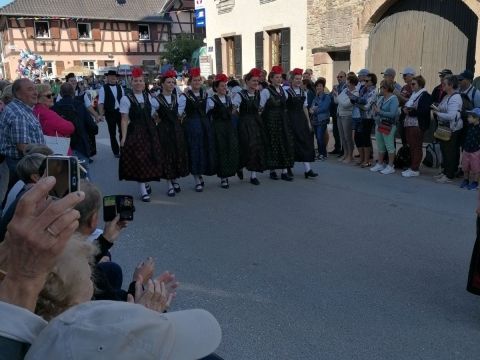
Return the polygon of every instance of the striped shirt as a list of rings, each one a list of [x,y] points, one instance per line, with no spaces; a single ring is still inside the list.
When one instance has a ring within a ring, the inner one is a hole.
[[[17,150],[17,144],[45,144],[44,138],[40,123],[34,114],[32,108],[28,106],[18,99],[15,99],[7,105],[2,113],[0,113],[0,154],[13,159],[19,159],[23,157],[23,154]]]

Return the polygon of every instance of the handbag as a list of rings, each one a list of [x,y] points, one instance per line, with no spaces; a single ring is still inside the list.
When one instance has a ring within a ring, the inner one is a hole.
[[[391,131],[393,126],[389,121],[385,120],[381,120],[380,124],[378,125],[377,130],[381,133],[385,135],[389,135]]]
[[[434,137],[437,139],[444,141],[448,141],[450,140],[452,135],[452,131],[449,127],[445,126],[438,126],[434,133]]]
[[[55,155],[68,155],[68,151],[70,146],[70,138],[68,137],[59,137],[57,133],[56,136],[52,136],[44,135],[45,144],[52,150]]]

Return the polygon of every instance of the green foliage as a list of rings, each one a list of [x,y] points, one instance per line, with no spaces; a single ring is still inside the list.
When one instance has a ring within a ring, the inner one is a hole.
[[[165,58],[177,69],[181,69],[182,65],[182,60],[185,59],[189,62],[194,51],[203,46],[203,41],[195,37],[191,34],[182,34],[177,36],[174,40],[165,45],[165,52],[163,58]]]

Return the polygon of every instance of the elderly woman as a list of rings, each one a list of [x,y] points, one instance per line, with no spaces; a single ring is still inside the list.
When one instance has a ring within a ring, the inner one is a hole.
[[[442,81],[442,87],[446,94],[437,108],[432,113],[437,116],[439,126],[444,126],[446,130],[450,132],[450,140],[440,140],[441,149],[443,161],[443,172],[437,176],[437,183],[449,183],[454,179],[459,164],[461,131],[463,127],[463,122],[460,115],[463,103],[461,96],[457,91],[458,87],[458,78],[452,75],[447,75]]]
[[[413,78],[411,82],[413,93],[402,109],[402,110],[405,115],[404,125],[403,123],[407,143],[409,147],[411,156],[411,164],[410,168],[402,172],[402,177],[414,177],[419,176],[419,169],[423,156],[423,147],[424,132],[430,127],[430,107],[432,103],[432,98],[425,88],[425,79],[420,75]]]
[[[228,77],[224,74],[218,74],[215,78],[212,88],[214,92],[214,96],[207,98],[206,111],[212,122],[214,130],[215,138],[217,162],[217,175],[221,180],[221,187],[225,189],[229,189],[229,184],[228,177],[234,176],[237,172],[239,168],[239,147],[238,143],[237,132],[232,121],[232,115],[233,107],[231,98],[227,94],[227,87]]]
[[[53,93],[49,84],[39,84],[35,87],[37,88],[38,98],[37,103],[33,109],[34,114],[38,117],[43,133],[48,136],[70,137],[74,133],[75,128],[72,122],[66,120],[51,109],[54,106]]]
[[[330,108],[332,99],[325,91],[326,80],[324,78],[320,78],[315,81],[316,96],[314,99],[310,108],[311,120],[316,138],[319,157],[320,160],[325,160],[327,157],[327,144],[325,140],[325,135],[327,132],[327,128],[330,118]]]
[[[395,137],[396,127],[395,123],[398,111],[399,102],[397,97],[393,93],[395,88],[393,82],[384,80],[380,86],[380,91],[381,95],[377,103],[373,107],[373,112],[375,115],[375,120],[376,128],[375,133],[378,152],[378,157],[377,164],[369,169],[373,172],[379,172],[385,175],[391,174],[395,172],[393,165],[395,154]],[[388,163],[385,167],[384,161],[387,156]]]
[[[351,163],[353,159],[353,155],[354,145],[352,133],[353,127],[353,117],[354,105],[352,102],[352,98],[360,96],[357,89],[358,79],[355,74],[349,74],[347,77],[347,86],[338,96],[334,98],[336,103],[338,103],[338,125],[340,137],[344,153],[343,163]]]

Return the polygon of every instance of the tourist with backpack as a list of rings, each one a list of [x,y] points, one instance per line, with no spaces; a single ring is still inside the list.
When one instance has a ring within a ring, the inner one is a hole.
[[[471,102],[473,107],[476,108],[480,107],[480,92],[472,84],[474,75],[470,70],[466,70],[457,76],[459,83],[459,92],[462,94],[466,94]]]
[[[450,183],[455,177],[459,163],[460,151],[461,131],[463,127],[463,121],[461,116],[463,105],[463,101],[461,96],[458,92],[458,80],[456,76],[448,75],[442,80],[443,88],[447,95],[442,100],[438,107],[434,107],[433,114],[438,118],[438,127],[434,135],[440,142],[443,161],[443,172],[435,176],[438,183]]]
[[[73,123],[75,127],[75,130],[71,136],[70,145],[73,155],[79,159],[82,165],[87,171],[87,178],[89,178],[88,169],[88,156],[90,153],[89,134],[98,134],[98,126],[88,112],[83,103],[79,102],[74,99],[75,91],[70,83],[63,83],[60,88],[60,94],[62,98],[53,106],[53,110],[63,118]]]
[[[402,177],[414,177],[419,176],[419,169],[423,156],[423,148],[422,150],[424,135],[425,131],[430,127],[430,107],[432,103],[432,98],[425,88],[425,79],[420,75],[413,78],[410,83],[413,91],[412,95],[403,107],[402,111],[405,115],[403,127],[405,132],[406,142],[410,151],[411,163],[410,168],[402,172]]]

